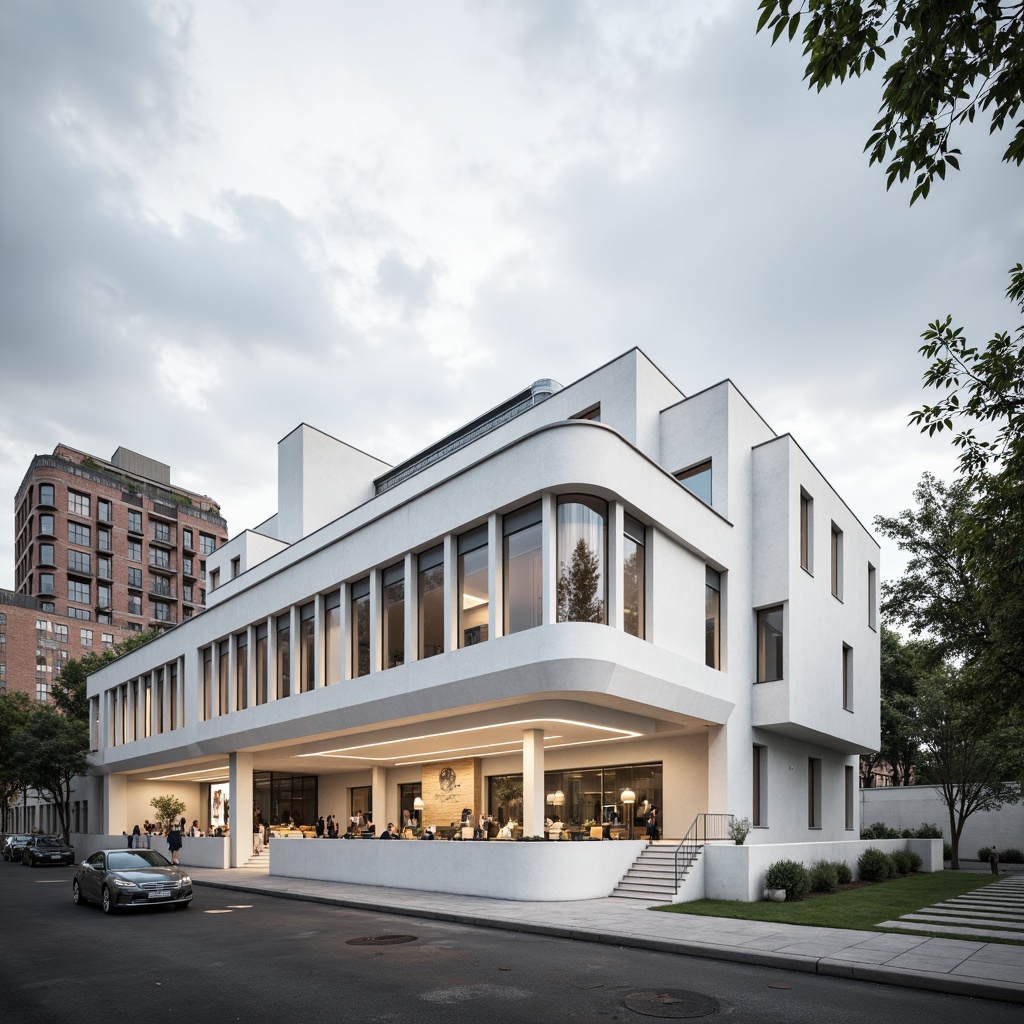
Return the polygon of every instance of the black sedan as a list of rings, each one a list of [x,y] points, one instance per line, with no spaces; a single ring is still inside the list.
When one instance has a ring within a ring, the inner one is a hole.
[[[12,861],[20,860],[24,846],[29,840],[33,838],[30,834],[12,834],[7,836],[4,842],[2,850],[3,861]]]
[[[48,836],[37,836],[29,839],[25,844],[21,853],[21,861],[24,866],[37,867],[45,865],[72,865],[76,862],[74,848],[56,837]]]
[[[119,849],[95,852],[78,866],[73,883],[73,902],[78,906],[90,901],[99,903],[106,914],[124,908],[169,905],[182,909],[189,907],[193,897],[192,880],[184,870],[172,864],[158,852],[147,849]]]

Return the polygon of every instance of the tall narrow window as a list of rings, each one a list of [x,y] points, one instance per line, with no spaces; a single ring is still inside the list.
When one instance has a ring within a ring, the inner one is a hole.
[[[299,692],[308,692],[314,689],[315,685],[315,602],[310,602],[300,608],[299,667]]]
[[[542,624],[542,549],[541,505],[539,501],[505,516],[503,522],[503,535],[504,631],[506,635],[538,626]]]
[[[169,727],[172,731],[178,728],[179,722],[179,693],[177,663],[172,663],[168,669],[169,701],[169,708],[170,714]]]
[[[403,665],[405,660],[405,594],[404,565],[399,563],[383,571],[381,576],[382,588],[382,605],[381,612],[383,665],[385,669]]]
[[[843,597],[843,532],[833,523],[831,529],[831,590],[833,595],[841,601]]]
[[[821,798],[822,763],[820,758],[808,758],[808,770],[807,774],[808,788],[808,827],[814,829],[820,829],[822,809]]]
[[[853,649],[844,643],[842,649],[842,692],[843,708],[848,711],[853,711]]]
[[[230,709],[229,648],[229,644],[226,640],[219,643],[218,662],[218,701],[219,707],[217,712],[220,716],[227,714]]]
[[[269,697],[269,630],[266,621],[256,625],[255,645],[255,698],[257,705],[267,704]]]
[[[583,495],[567,495],[559,498],[557,518],[557,556],[558,560],[557,617],[559,622],[570,621],[604,623],[606,605],[605,582],[607,505],[603,500]]]
[[[39,500],[38,504],[49,507],[56,507],[55,498],[55,489],[53,484],[41,484],[39,487]]]
[[[712,505],[712,460],[707,460],[698,464],[675,473],[675,478],[688,490],[707,504]]]
[[[286,613],[277,617],[276,626],[277,652],[277,683],[276,699],[287,698],[291,693],[291,661],[290,638],[290,615]]]
[[[854,768],[850,765],[845,765],[845,827],[847,831],[852,831],[855,826],[855,781]]]
[[[716,669],[721,669],[721,574],[706,566],[705,607],[705,654],[707,666]]]
[[[768,825],[767,814],[767,747],[754,743],[752,754],[752,791],[752,825],[756,827],[764,827]]]
[[[341,595],[339,590],[325,596],[324,601],[324,644],[325,684],[329,686],[340,682],[341,676]]]
[[[248,634],[246,630],[236,636],[235,704],[236,709],[243,709],[247,707],[248,699]]]
[[[213,651],[212,647],[206,647],[203,651],[203,698],[201,712],[203,720],[207,719],[211,716],[212,698],[212,674],[213,670],[212,665]]]
[[[352,668],[352,677],[356,678],[370,674],[370,610],[369,577],[351,585]]]
[[[784,651],[783,621],[783,606],[776,606],[758,611],[757,616],[757,639],[758,647],[757,682],[780,681],[783,677]]]
[[[164,729],[164,673],[163,669],[157,669],[154,673],[153,683],[155,731],[158,734],[163,733]]]
[[[444,553],[443,544],[420,554],[418,561],[418,630],[419,656],[420,660],[444,653]]]
[[[646,569],[645,546],[646,530],[643,524],[627,514],[624,518],[623,561],[623,600],[624,632],[640,639],[645,639],[645,583]]]
[[[489,579],[487,526],[485,525],[458,537],[458,584],[459,648],[470,646],[487,640],[489,627]]]
[[[800,496],[800,567],[813,574],[813,500],[806,492],[801,489]]]
[[[144,678],[143,687],[143,736],[148,737],[152,735],[152,713],[153,709],[152,705],[153,691],[151,678],[148,676]]]
[[[875,567],[869,563],[867,583],[868,587],[867,603],[868,611],[868,624],[871,629],[877,630],[877,573]]]

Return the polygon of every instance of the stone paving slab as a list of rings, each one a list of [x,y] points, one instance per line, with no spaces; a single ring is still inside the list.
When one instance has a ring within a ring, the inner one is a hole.
[[[1000,929],[987,929],[978,927],[941,925],[930,919],[925,921],[908,921],[902,919],[898,921],[889,921],[881,922],[877,927],[933,932],[941,935],[960,936],[967,935],[983,939],[1011,939],[1015,941],[1024,941],[1024,933],[1011,932]]]

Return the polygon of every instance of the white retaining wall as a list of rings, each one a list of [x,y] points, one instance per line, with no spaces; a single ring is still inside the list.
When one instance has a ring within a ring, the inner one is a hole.
[[[185,866],[225,869],[229,867],[229,850],[227,838],[210,837],[194,838],[185,835],[179,857],[180,865]],[[124,849],[127,845],[127,836],[72,833],[69,840],[75,849],[76,862],[80,862],[96,851],[108,849]],[[151,839],[151,848],[171,859],[165,836],[154,835]]]

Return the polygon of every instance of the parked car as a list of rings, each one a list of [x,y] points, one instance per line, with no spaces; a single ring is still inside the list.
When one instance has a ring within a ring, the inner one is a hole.
[[[73,847],[65,843],[59,837],[45,836],[36,836],[29,839],[22,848],[21,861],[24,866],[37,867],[47,864],[70,865],[75,864],[75,852]]]
[[[3,860],[12,862],[20,860],[25,844],[31,840],[33,836],[29,834],[12,834],[6,838],[3,848]]]
[[[189,907],[193,897],[192,880],[183,869],[172,864],[157,851],[146,849],[117,849],[96,852],[84,860],[77,868],[73,883],[73,901],[77,906],[89,902],[98,902],[106,914],[124,908],[169,905],[182,909]]]

